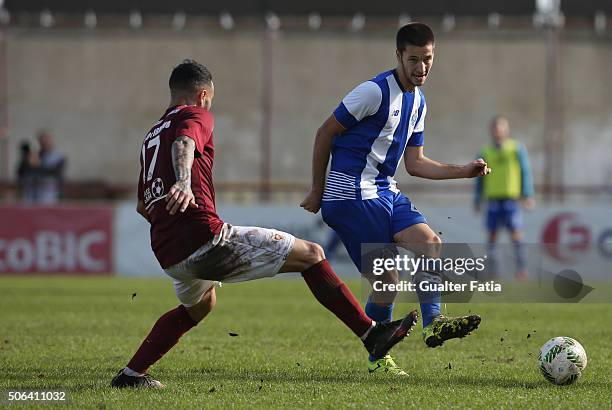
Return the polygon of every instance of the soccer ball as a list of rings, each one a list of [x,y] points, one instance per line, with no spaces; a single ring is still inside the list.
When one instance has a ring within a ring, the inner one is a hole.
[[[587,367],[587,356],[585,350],[579,342],[572,338],[559,336],[551,339],[544,344],[541,348],[538,356],[539,368],[545,379],[554,384],[561,385],[568,385],[573,383],[580,377],[582,372]]]

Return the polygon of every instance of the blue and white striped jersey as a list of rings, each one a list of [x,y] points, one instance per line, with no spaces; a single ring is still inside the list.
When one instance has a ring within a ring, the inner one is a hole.
[[[426,111],[425,95],[416,86],[414,92],[405,91],[394,69],[382,73],[370,80],[362,83],[346,95],[334,112],[335,118],[346,128],[345,132],[334,137],[331,153],[332,157],[330,173],[327,177],[323,201],[342,200],[363,200],[376,198],[385,191],[398,192],[394,175],[403,155],[406,146],[423,146],[424,122]]]

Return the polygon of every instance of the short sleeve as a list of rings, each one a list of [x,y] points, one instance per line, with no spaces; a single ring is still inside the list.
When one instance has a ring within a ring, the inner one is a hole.
[[[375,83],[371,81],[366,81],[355,88],[346,95],[334,112],[335,117],[345,128],[349,128],[353,126],[364,118],[372,115],[376,113],[380,107],[382,100],[382,92],[379,86]]]
[[[421,102],[421,106],[419,116],[419,118],[415,126],[414,131],[415,133],[422,132],[424,131],[425,123],[425,119],[427,111],[427,106],[424,97],[422,97]]]
[[[214,126],[214,118],[211,113],[202,109],[190,110],[184,113],[176,130],[176,137],[184,135],[194,140],[197,152],[201,155],[204,151],[204,147],[210,140]]]
[[[421,94],[421,102],[419,110],[419,116],[416,124],[412,134],[407,144],[409,146],[416,146],[416,147],[424,145],[424,130],[425,118],[427,110],[426,102],[422,93]]]
[[[413,132],[407,144],[409,146],[419,147],[424,145],[424,132]]]

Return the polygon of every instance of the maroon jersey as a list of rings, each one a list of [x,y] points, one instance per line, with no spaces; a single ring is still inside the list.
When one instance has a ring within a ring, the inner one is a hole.
[[[213,114],[203,108],[192,106],[176,106],[169,109],[147,134],[143,142],[140,161],[141,167],[138,189],[138,199],[143,201],[150,218],[151,246],[161,266],[167,268],[185,259],[219,232],[223,224],[216,212],[212,172],[214,153],[214,147],[212,139],[214,120]],[[171,216],[166,209],[166,197],[169,190],[176,181],[171,152],[172,145],[176,138],[183,135],[195,140],[196,151],[191,171],[191,186],[198,208],[188,207],[184,213],[178,212]]]

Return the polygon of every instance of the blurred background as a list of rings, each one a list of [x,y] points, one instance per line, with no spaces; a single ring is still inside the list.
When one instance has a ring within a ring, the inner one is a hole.
[[[535,188],[536,209],[526,214],[525,235],[529,242],[567,242],[586,248],[597,244],[612,258],[612,160],[612,3],[606,0],[489,0],[376,1],[192,1],[0,0],[0,272],[71,272],[148,274],[160,271],[148,247],[147,225],[134,212],[139,149],[145,133],[164,111],[169,100],[167,82],[171,69],[185,58],[194,58],[210,68],[215,84],[215,174],[218,206],[222,217],[232,223],[271,226],[326,243],[328,232],[318,219],[297,207],[309,186],[311,154],[315,131],[353,86],[395,65],[395,34],[399,26],[414,20],[430,24],[436,33],[436,60],[424,90],[428,106],[425,136],[426,155],[439,161],[461,164],[472,160],[490,139],[489,123],[495,114],[509,119],[511,136],[525,144],[529,153]],[[418,205],[445,241],[484,242],[483,217],[472,210],[474,183],[467,180],[432,182],[411,177],[400,168],[397,178],[402,190]],[[27,172],[36,167],[38,178],[33,184]],[[341,248],[337,260],[348,262]]]

